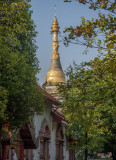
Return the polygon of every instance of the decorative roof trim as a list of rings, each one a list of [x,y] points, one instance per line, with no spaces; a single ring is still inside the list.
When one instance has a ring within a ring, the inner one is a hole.
[[[61,105],[61,102],[57,100],[52,96],[49,94],[37,83],[37,86],[39,90],[47,99],[46,101],[49,103],[49,102],[54,105],[58,106]]]

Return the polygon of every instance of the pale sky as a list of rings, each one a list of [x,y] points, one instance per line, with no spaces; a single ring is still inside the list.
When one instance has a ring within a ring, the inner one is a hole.
[[[52,40],[53,36],[54,35],[50,34],[51,28],[54,18],[55,8],[55,4],[56,6],[56,13],[57,19],[59,23],[60,29],[60,35],[62,36],[64,35],[63,31],[65,27],[73,26],[77,26],[80,25],[81,17],[83,17],[83,16],[87,19],[89,19],[97,17],[97,11],[90,10],[86,5],[81,4],[76,1],[74,1],[70,3],[66,3],[62,0],[32,0],[31,4],[33,12],[32,17],[33,21],[34,20],[38,34],[36,38],[36,44],[38,47],[37,53],[37,57],[40,63],[41,70],[39,74],[39,82],[42,86],[46,79],[46,75],[49,69],[51,61],[52,49]],[[82,63],[80,62],[88,61],[92,59],[97,55],[97,51],[95,49],[91,49],[89,53],[87,55],[83,54],[82,54],[85,48],[85,47],[78,45],[71,44],[67,47],[64,46],[63,42],[59,42],[59,49],[61,64],[64,71],[65,71],[70,64],[72,64],[73,60],[78,64]],[[59,40],[62,40],[61,36],[60,38],[59,36]]]

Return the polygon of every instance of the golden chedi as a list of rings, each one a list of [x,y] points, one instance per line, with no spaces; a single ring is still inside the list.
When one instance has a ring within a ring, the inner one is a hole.
[[[44,86],[48,93],[53,94],[57,94],[57,89],[56,85],[61,83],[65,83],[65,75],[62,69],[61,63],[60,62],[60,58],[58,50],[59,45],[58,44],[58,33],[60,28],[58,24],[58,22],[56,16],[56,9],[55,11],[55,16],[51,29],[52,29],[53,37],[53,42],[52,40],[53,46],[52,44],[53,50],[51,59],[51,63],[48,73],[47,71],[46,81],[44,85]]]

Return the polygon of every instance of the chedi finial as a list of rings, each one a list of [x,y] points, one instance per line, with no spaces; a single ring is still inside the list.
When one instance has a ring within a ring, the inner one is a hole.
[[[56,4],[55,7],[55,15],[53,23],[51,27],[53,33],[54,32],[59,32],[60,27],[59,26],[56,16]]]
[[[56,4],[55,6],[55,18],[56,16]]]

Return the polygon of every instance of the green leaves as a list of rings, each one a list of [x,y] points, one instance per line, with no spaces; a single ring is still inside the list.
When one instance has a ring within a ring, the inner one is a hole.
[[[103,9],[98,12],[98,17],[97,19],[93,18],[90,20],[85,20],[85,18],[83,16],[82,18],[80,26],[75,27],[71,26],[67,28],[65,28],[64,32],[65,34],[64,43],[67,47],[70,43],[82,45],[86,46],[85,53],[88,51],[88,48],[97,48],[99,53],[101,53],[102,50],[107,52],[109,50],[115,51],[116,49],[115,44],[116,46],[116,37],[115,33],[116,19],[114,13],[115,13],[115,9],[116,3],[114,6],[114,3],[109,1],[109,0],[98,1],[94,1],[94,2],[90,0],[86,1],[84,0],[79,1],[79,2],[84,4],[88,4],[90,9],[95,9],[93,10],[99,9]],[[106,10],[109,12],[103,12],[102,14],[102,10]]]
[[[116,124],[114,116],[115,115],[116,97],[115,99],[116,89],[116,83],[115,79],[116,74],[114,74],[116,68],[115,57],[116,59],[116,54],[114,53],[108,53],[110,54],[102,55],[102,57],[98,57],[88,63],[84,63],[79,66],[74,63],[74,65],[69,67],[66,73],[67,73],[68,79],[66,84],[61,86],[60,87],[59,89],[62,94],[63,98],[63,102],[62,105],[65,116],[69,123],[69,127],[68,125],[67,130],[68,135],[72,135],[77,141],[78,148],[77,151],[79,154],[81,149],[83,154],[83,151],[88,148],[89,152],[97,151],[102,151],[104,147],[104,143],[109,143],[107,139],[114,137],[115,131],[115,126]],[[87,134],[87,139],[85,136],[86,132]],[[114,143],[112,143],[112,146],[114,146]]]
[[[115,145],[116,141],[115,135],[116,129],[115,113],[116,109],[116,47],[116,37],[115,33],[116,25],[115,11],[116,7],[116,3],[112,1],[108,0],[94,0],[96,1],[88,0],[78,0],[78,2],[88,6],[91,9],[95,10],[99,10],[97,19],[93,18],[91,20],[87,20],[83,17],[79,26],[65,28],[65,34],[64,43],[66,46],[72,43],[86,46],[85,53],[87,53],[89,48],[97,48],[97,52],[101,54],[93,60],[88,63],[82,64],[79,66],[75,65],[69,67],[66,73],[68,80],[66,85],[59,88],[63,96],[63,105],[64,113],[69,122],[70,126],[68,128],[68,134],[72,134],[77,140],[78,146],[77,148],[78,156],[82,160],[83,158],[84,150],[89,149],[90,152],[102,150],[105,146],[106,151],[111,151],[116,153]],[[103,54],[105,50],[105,54]]]
[[[0,31],[0,74],[1,72],[0,79],[0,86],[2,89],[1,96],[2,98],[0,102],[1,106],[0,111],[0,120],[2,117],[2,124],[4,125],[5,123],[9,124],[9,128],[21,127],[28,120],[30,115],[31,115],[35,112],[41,113],[44,107],[43,96],[39,92],[36,85],[37,81],[36,74],[40,71],[39,63],[35,55],[37,47],[34,39],[36,35],[35,26],[33,21],[31,18],[30,4],[26,1],[20,0],[16,0],[14,1],[10,0],[8,1],[2,1],[0,7],[1,10],[0,15],[0,24],[1,22]],[[7,119],[4,119],[6,115]]]
[[[4,90],[6,89],[0,86],[0,118],[1,122],[6,120],[7,118],[7,114],[6,116],[5,112],[7,105],[8,99],[7,98],[7,94],[8,94],[6,90]]]

